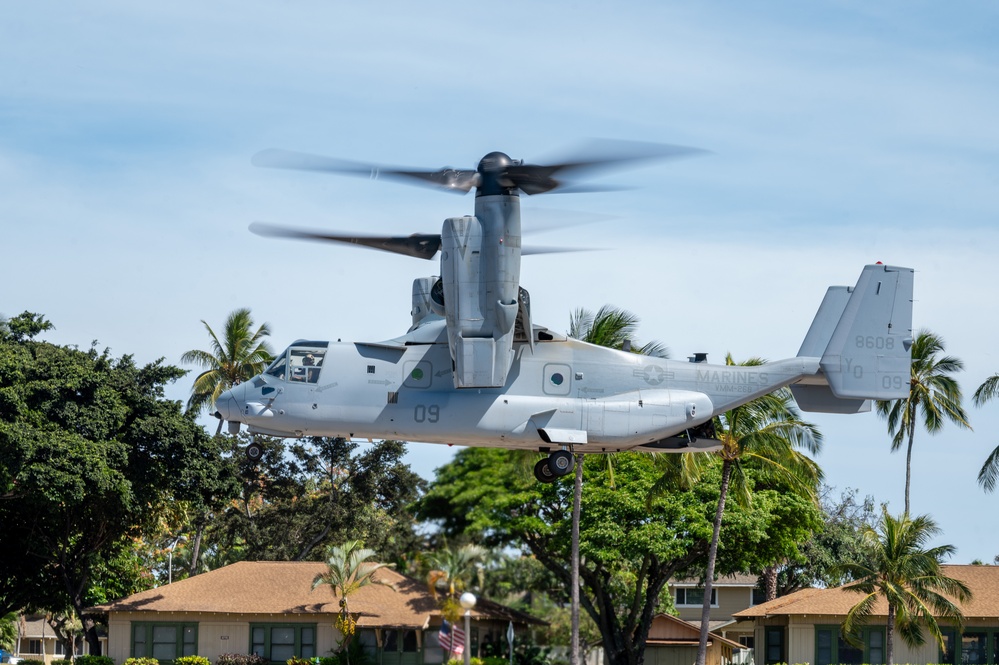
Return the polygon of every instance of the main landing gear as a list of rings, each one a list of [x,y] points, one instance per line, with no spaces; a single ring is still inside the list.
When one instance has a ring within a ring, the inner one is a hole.
[[[554,482],[558,478],[566,475],[572,471],[574,467],[574,458],[571,452],[563,450],[552,452],[547,458],[538,461],[534,468],[534,475],[538,481],[548,483]]]
[[[249,460],[254,463],[258,461],[262,458],[264,451],[263,446],[255,441],[247,446],[245,450],[246,455]]]

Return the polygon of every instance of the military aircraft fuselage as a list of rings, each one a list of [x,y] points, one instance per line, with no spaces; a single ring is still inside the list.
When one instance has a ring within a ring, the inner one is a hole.
[[[297,341],[263,374],[230,390],[217,404],[222,419],[247,423],[251,432],[280,436],[340,436],[356,438],[396,438],[401,440],[547,451],[569,445],[588,452],[612,452],[637,448],[649,451],[695,447],[697,437],[675,438],[710,420],[717,413],[818,372],[819,358],[796,358],[754,367],[711,365],[705,362],[679,362],[603,348],[536,329],[536,344],[518,343],[506,386],[501,388],[455,389],[444,321],[430,321],[403,337],[382,344]]]

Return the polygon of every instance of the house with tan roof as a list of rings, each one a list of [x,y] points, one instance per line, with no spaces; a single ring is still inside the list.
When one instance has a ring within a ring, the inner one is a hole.
[[[313,579],[327,570],[324,562],[240,562],[210,572],[139,593],[91,609],[108,615],[108,653],[118,664],[130,657],[150,656],[166,662],[183,655],[201,655],[213,661],[222,653],[257,654],[280,664],[292,656],[307,658],[329,655],[339,642],[340,634],[333,628],[340,602],[328,585],[312,589]],[[389,569],[380,569],[374,577],[393,586],[368,585],[349,596],[349,608],[357,619],[357,638],[377,665],[440,665],[445,655],[437,637],[443,619],[425,584]],[[481,598],[471,612],[470,642],[473,656],[489,641],[505,645],[508,627],[512,624],[516,635],[523,640],[530,626],[546,624],[537,618]]]
[[[653,618],[646,643],[645,658],[645,665],[691,665],[696,659],[700,635],[699,626],[679,618],[664,614],[660,614]],[[706,665],[730,665],[743,662],[740,658],[741,654],[748,651],[745,647],[714,632],[709,632],[705,661]]]
[[[885,663],[885,629],[887,622],[887,604],[880,599],[862,633],[863,647],[854,647],[843,639],[839,629],[847,613],[862,598],[861,594],[839,588],[807,589],[737,612],[735,618],[752,626],[756,644],[755,665],[770,665],[778,663],[807,663],[814,665]],[[944,623],[945,646],[943,650],[928,636],[922,647],[909,647],[896,633],[894,640],[894,660],[898,663],[946,663],[952,665],[999,665],[999,566],[965,565],[943,565],[942,573],[965,583],[973,593],[972,599],[959,605],[965,618],[963,630]]]
[[[750,649],[754,647],[754,632],[749,624],[737,622],[734,618],[735,613],[764,602],[764,595],[758,588],[758,576],[742,573],[717,577],[712,584],[709,626],[710,631]],[[669,582],[669,590],[679,617],[699,628],[704,598],[703,581],[692,578],[687,578]]]

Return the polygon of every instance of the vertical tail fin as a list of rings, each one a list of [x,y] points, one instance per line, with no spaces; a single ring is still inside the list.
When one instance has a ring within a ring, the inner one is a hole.
[[[798,356],[819,357],[824,385],[801,385],[792,387],[797,400],[801,396],[806,404],[798,403],[803,409],[842,412],[858,411],[856,406],[866,400],[884,400],[904,398],[909,392],[912,334],[913,269],[878,264],[865,267],[855,287],[830,287],[799,351]],[[814,409],[809,409],[807,402],[819,402]]]
[[[865,266],[819,363],[835,396],[883,400],[904,398],[908,393],[911,371],[913,269],[879,265]]]

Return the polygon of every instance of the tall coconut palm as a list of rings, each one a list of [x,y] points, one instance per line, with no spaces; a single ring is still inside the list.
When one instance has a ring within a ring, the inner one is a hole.
[[[978,475],[978,481],[986,491],[990,492],[994,490],[999,479],[999,445],[997,445],[987,458]],[[981,384],[973,395],[973,403],[980,407],[999,395],[999,374],[994,374]]]
[[[393,565],[368,561],[375,554],[374,550],[366,548],[361,541],[348,541],[341,545],[330,547],[326,564],[328,569],[314,578],[312,585],[313,591],[320,586],[326,585],[330,587],[334,595],[339,597],[339,610],[335,626],[343,637],[339,644],[339,649],[344,653],[345,661],[349,664],[348,646],[356,630],[356,621],[349,611],[348,600],[351,595],[360,589],[371,584],[380,584],[396,590],[392,583],[373,577],[377,571]]]
[[[273,359],[273,353],[264,338],[270,335],[270,330],[266,322],[253,331],[253,321],[249,309],[242,308],[232,311],[226,320],[221,340],[205,320],[201,321],[208,332],[211,340],[211,351],[192,350],[183,354],[181,361],[187,364],[194,364],[206,369],[195,378],[187,405],[188,412],[199,414],[207,407],[211,407],[222,392],[262,372]],[[216,434],[221,433],[222,423],[220,419]]]
[[[770,478],[815,499],[822,473],[817,464],[804,452],[817,453],[821,446],[821,434],[813,424],[803,421],[788,389],[782,389],[727,411],[715,419],[716,436],[722,443],[722,450],[717,453],[722,461],[720,488],[706,570],[700,636],[696,665],[705,664],[711,605],[710,599],[723,515],[730,488],[734,490],[736,499],[745,505],[750,502],[750,494],[743,467],[749,461],[763,478]],[[765,361],[753,357],[741,365],[760,365]],[[731,355],[727,355],[726,364],[735,365]]]
[[[595,314],[583,308],[576,309],[570,317],[569,336],[591,344],[611,348],[631,351],[639,354],[665,358],[670,354],[668,348],[654,340],[635,348],[633,341],[640,319],[631,312],[605,304]],[[572,541],[571,560],[571,632],[570,665],[580,665],[579,561],[579,517],[580,513],[583,457],[581,453],[576,455],[571,533]],[[610,455],[605,455],[611,487],[614,483],[612,459]]]
[[[896,451],[905,443],[907,447],[905,493],[905,512],[910,513],[911,462],[915,430],[920,421],[929,434],[933,434],[940,431],[947,420],[961,427],[970,428],[966,414],[961,404],[962,396],[958,383],[952,375],[964,369],[963,362],[954,356],[944,356],[944,343],[941,337],[925,329],[920,329],[915,336],[911,350],[912,360],[909,396],[897,400],[879,401],[876,406],[878,414],[887,419],[889,433],[892,437],[891,451]]]
[[[893,518],[884,507],[877,527],[866,526],[862,535],[863,542],[874,562],[866,565],[850,562],[843,565],[844,571],[856,580],[844,586],[848,590],[865,595],[848,613],[843,625],[844,637],[855,643],[859,642],[860,629],[871,615],[878,598],[884,598],[888,605],[886,636],[886,665],[894,665],[893,638],[896,627],[905,642],[911,646],[919,646],[925,642],[920,625],[925,624],[942,649],[945,642],[937,619],[946,618],[960,625],[964,621],[960,610],[947,596],[963,602],[971,599],[971,591],[961,581],[942,575],[941,566],[943,558],[953,553],[955,547],[946,545],[926,549],[927,542],[941,531],[929,516],[909,517],[908,512]]]

